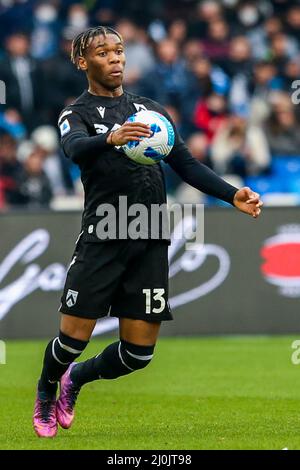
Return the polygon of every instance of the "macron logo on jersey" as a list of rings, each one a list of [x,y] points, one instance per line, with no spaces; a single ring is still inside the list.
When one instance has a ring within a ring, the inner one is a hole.
[[[133,103],[137,111],[138,112],[142,110],[145,110],[146,112],[147,108],[142,104]]]
[[[97,109],[102,119],[104,118],[105,111],[105,107],[97,107]]]
[[[67,120],[69,119],[65,119],[60,125],[59,128],[60,126],[61,137],[62,137],[66,134],[71,130],[69,121]]]

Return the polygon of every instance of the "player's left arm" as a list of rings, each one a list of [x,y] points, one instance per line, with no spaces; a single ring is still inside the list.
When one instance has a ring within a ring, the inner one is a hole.
[[[241,211],[256,218],[260,215],[261,211],[262,203],[259,195],[247,187],[239,189],[231,185],[221,178],[208,167],[195,159],[191,154],[183,142],[177,144],[171,153],[165,160],[172,168],[184,181],[202,192],[215,197],[231,204]]]
[[[244,187],[240,189],[233,186],[228,183],[209,168],[194,158],[181,138],[172,119],[165,109],[156,102],[152,102],[152,106],[155,106],[157,111],[164,115],[173,125],[175,133],[175,143],[171,152],[165,160],[180,177],[187,183],[204,193],[222,200],[231,204],[239,210],[256,218],[260,215],[263,203],[260,199],[260,195],[252,190],[248,187]]]

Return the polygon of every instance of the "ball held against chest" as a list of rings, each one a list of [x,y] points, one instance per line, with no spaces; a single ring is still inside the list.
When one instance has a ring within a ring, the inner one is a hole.
[[[136,113],[129,117],[127,121],[130,122],[139,122],[150,125],[151,134],[150,138],[146,137],[139,141],[131,141],[122,147],[127,157],[128,157],[137,163],[149,165],[157,163],[165,158],[171,151],[174,145],[175,137],[174,128],[168,119],[160,113],[153,111],[144,110]]]

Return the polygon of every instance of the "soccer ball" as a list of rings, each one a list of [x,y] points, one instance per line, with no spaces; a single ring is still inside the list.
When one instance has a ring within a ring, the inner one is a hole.
[[[143,136],[141,141],[130,141],[122,147],[127,157],[140,164],[151,165],[157,163],[165,158],[171,151],[174,145],[175,139],[175,133],[172,125],[166,117],[156,111],[143,110],[134,114],[128,118],[127,122],[140,122],[149,125],[152,132],[152,135],[148,138]]]

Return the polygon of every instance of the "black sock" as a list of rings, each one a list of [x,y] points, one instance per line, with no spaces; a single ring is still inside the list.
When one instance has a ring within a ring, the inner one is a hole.
[[[59,336],[50,341],[46,348],[41,376],[38,386],[38,390],[52,396],[56,394],[57,388],[57,383],[68,368],[71,363],[83,352],[88,343],[87,341],[83,341],[72,338],[60,332]]]
[[[114,379],[129,374],[134,371],[143,368],[149,364],[153,356],[154,346],[140,346],[121,340],[106,347],[102,353],[84,362],[78,363],[72,370],[71,377],[74,384],[80,387],[84,384],[101,378],[104,379]]]

